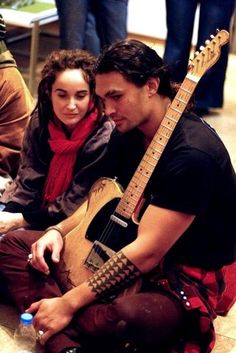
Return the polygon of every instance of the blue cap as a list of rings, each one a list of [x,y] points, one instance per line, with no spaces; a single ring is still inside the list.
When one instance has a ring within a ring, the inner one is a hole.
[[[20,319],[21,323],[25,325],[28,325],[32,324],[33,318],[32,314],[28,313],[23,313],[22,315],[21,313]]]

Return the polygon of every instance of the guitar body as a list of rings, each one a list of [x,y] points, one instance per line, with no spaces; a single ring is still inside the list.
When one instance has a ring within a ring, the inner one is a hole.
[[[110,217],[116,206],[123,194],[122,188],[115,180],[107,178],[102,178],[95,182],[90,191],[88,201],[88,206],[85,215],[77,227],[76,227],[65,236],[65,245],[62,254],[66,271],[72,286],[77,286],[88,279],[93,273],[117,251],[134,239],[136,235],[136,230],[137,226],[131,222],[131,226],[127,226],[125,229],[117,223],[112,221]],[[130,232],[132,232],[132,238],[130,238]],[[97,240],[102,242],[97,244]]]

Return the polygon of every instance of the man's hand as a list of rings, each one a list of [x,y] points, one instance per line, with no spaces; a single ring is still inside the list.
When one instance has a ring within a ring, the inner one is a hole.
[[[40,344],[44,345],[47,340],[54,334],[60,331],[69,324],[72,318],[74,313],[71,311],[71,307],[68,305],[67,301],[61,297],[59,298],[43,299],[39,301],[32,304],[26,311],[30,313],[36,313],[34,317],[33,323],[36,330],[36,332],[41,331],[44,333],[39,337]]]
[[[49,274],[49,268],[45,260],[44,256],[46,251],[52,252],[51,253],[51,258],[53,262],[58,263],[60,260],[60,255],[63,245],[63,240],[61,235],[58,230],[53,229],[51,230],[50,230],[42,236],[39,240],[32,244],[31,251],[32,249],[32,258],[30,262],[31,265],[37,270],[46,274]]]
[[[1,212],[0,213],[0,233],[2,234],[6,233],[11,230],[21,227],[23,227],[28,226],[28,224],[24,219],[22,214],[20,213],[3,212],[5,211]]]

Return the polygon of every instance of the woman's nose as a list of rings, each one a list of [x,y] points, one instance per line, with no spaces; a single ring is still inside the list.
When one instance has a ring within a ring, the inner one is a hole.
[[[75,99],[71,98],[68,103],[67,105],[68,109],[75,109],[76,107],[76,103]]]

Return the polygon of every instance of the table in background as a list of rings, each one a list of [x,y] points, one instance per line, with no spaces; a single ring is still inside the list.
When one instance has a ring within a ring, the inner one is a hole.
[[[58,20],[57,10],[54,3],[55,2],[43,1],[38,0],[33,5],[25,6],[17,10],[15,10],[8,8],[0,8],[0,12],[4,19],[5,23],[13,26],[17,26],[26,28],[31,29],[31,39],[30,54],[29,75],[29,79],[28,86],[33,95],[34,90],[36,73],[36,67],[38,55],[38,48],[39,40],[40,26],[53,22]]]

